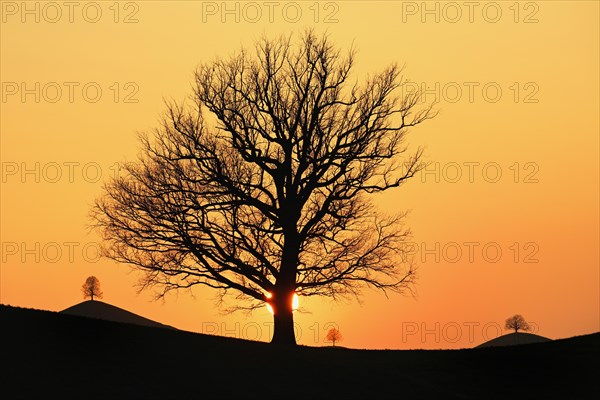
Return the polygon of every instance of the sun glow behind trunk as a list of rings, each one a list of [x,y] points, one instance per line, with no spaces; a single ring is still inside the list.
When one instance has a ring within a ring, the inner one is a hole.
[[[266,303],[266,307],[270,314],[274,315],[274,311],[272,307],[269,303]],[[272,294],[268,292],[267,291],[266,296],[268,299],[272,298]]]
[[[295,311],[298,309],[299,305],[299,297],[295,292],[292,299],[292,310]],[[269,312],[269,313],[273,315],[274,313],[273,307],[268,303],[266,303],[266,307]],[[272,294],[268,292],[266,295],[267,298],[270,299],[272,298]]]

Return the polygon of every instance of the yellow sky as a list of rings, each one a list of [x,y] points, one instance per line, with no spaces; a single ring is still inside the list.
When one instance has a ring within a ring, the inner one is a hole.
[[[60,2],[1,2],[0,46],[2,191],[0,215],[2,254],[0,303],[59,311],[81,301],[80,286],[90,274],[99,277],[107,302],[170,325],[188,330],[270,340],[268,311],[224,316],[213,306],[213,293],[202,288],[168,297],[165,302],[153,302],[150,291],[137,295],[133,286],[139,276],[127,268],[95,257],[97,236],[86,228],[89,205],[101,192],[102,182],[116,172],[115,162],[135,159],[137,152],[136,132],[154,128],[166,98],[182,99],[189,94],[194,67],[217,56],[226,56],[264,34],[275,35],[297,31],[310,26],[328,33],[342,49],[354,43],[359,50],[355,72],[357,80],[394,62],[405,64],[405,77],[414,85],[428,87],[427,101],[438,100],[439,116],[412,131],[408,140],[412,147],[425,146],[430,169],[401,188],[377,197],[377,203],[386,211],[412,210],[408,218],[420,272],[416,298],[365,291],[362,302],[332,303],[327,299],[313,299],[300,303],[309,313],[297,314],[302,344],[321,345],[330,323],[339,326],[346,346],[364,348],[468,348],[498,334],[504,319],[518,312],[535,324],[539,334],[556,339],[600,330],[599,221],[599,5],[595,1],[474,2],[472,7],[456,2],[422,2],[366,1],[230,2],[156,1],[120,2],[75,2],[72,9]]]

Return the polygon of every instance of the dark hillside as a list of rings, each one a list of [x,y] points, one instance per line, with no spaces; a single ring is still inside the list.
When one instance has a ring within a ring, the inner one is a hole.
[[[28,398],[124,399],[235,398],[376,398],[394,398],[495,399],[519,398],[587,398],[597,391],[598,361],[600,354],[600,333],[544,343],[517,346],[459,350],[410,351],[362,350],[301,347],[295,348],[276,348],[268,344],[167,329],[139,326],[43,311],[0,306],[2,399]]]

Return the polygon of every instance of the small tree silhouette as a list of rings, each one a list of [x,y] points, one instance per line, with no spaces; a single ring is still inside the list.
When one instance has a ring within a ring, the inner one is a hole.
[[[99,281],[95,276],[89,276],[86,280],[82,287],[82,291],[84,295],[84,298],[90,297],[93,302],[94,297],[100,298],[104,297],[102,291],[101,293]]]
[[[519,330],[526,331],[530,331],[531,327],[520,314],[517,314],[507,319],[505,323],[505,329],[510,330],[514,330],[516,334]]]
[[[340,342],[343,338],[338,328],[331,328],[328,332],[326,338],[327,341],[332,342],[333,346],[335,347],[336,342]]]

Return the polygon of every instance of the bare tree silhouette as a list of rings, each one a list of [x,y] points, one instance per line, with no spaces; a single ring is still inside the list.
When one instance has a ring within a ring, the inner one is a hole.
[[[326,336],[326,340],[333,343],[331,344],[335,347],[336,342],[340,342],[343,338],[338,328],[332,327],[328,332]]]
[[[520,314],[516,314],[505,321],[505,329],[510,330],[514,330],[515,334],[516,333],[520,330],[524,331],[528,331],[531,330],[531,327]]]
[[[98,279],[94,276],[89,276],[86,280],[82,286],[82,290],[84,298],[90,298],[93,302],[94,297],[101,298],[104,296],[100,289],[100,284]]]
[[[104,195],[97,200],[91,216],[105,239],[104,255],[119,262],[128,263],[146,272],[141,288],[159,284],[159,297],[171,290],[201,285],[217,289],[219,303],[233,290],[238,300],[233,309],[251,310],[268,302],[274,311],[273,343],[295,344],[292,308],[292,295],[332,297],[358,294],[363,286],[402,292],[411,286],[415,272],[413,266],[402,259],[402,244],[410,233],[402,224],[404,214],[382,215],[373,206],[368,195],[397,187],[422,168],[421,148],[410,154],[404,142],[407,129],[435,116],[430,105],[416,111],[420,93],[397,94],[405,82],[398,66],[392,65],[367,79],[363,86],[349,82],[355,55],[354,49],[343,55],[328,38],[307,30],[297,45],[292,43],[292,35],[273,39],[264,38],[256,42],[255,52],[244,50],[229,59],[202,64],[196,71],[192,106],[169,102],[161,126],[151,135],[140,135],[142,150],[138,162],[122,164],[123,173],[105,185]]]

